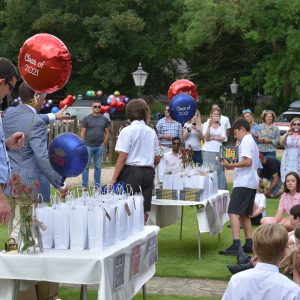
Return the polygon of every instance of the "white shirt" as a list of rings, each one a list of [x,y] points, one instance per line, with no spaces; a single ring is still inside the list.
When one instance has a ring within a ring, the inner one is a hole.
[[[118,137],[117,144],[116,142],[115,150],[120,152],[129,153],[126,161],[126,165],[137,166],[149,166],[154,167],[154,160],[155,156],[159,156],[160,151],[158,139],[154,130],[145,124],[145,122],[141,120],[135,120],[128,126],[122,129]]]
[[[233,187],[244,187],[253,189],[257,189],[259,181],[259,177],[258,176],[257,171],[259,164],[259,153],[258,148],[251,134],[246,134],[243,138],[241,142],[238,146],[239,161],[242,161],[246,157],[252,159],[252,163],[250,167],[235,168],[234,173],[234,182]]]
[[[292,300],[300,300],[300,287],[283,274],[279,273],[279,268],[275,265],[258,262],[255,267],[255,268],[238,273],[232,276],[225,292],[221,300]]]
[[[184,126],[185,129],[190,129],[189,133],[188,131],[188,136],[186,140],[184,141],[185,145],[185,149],[189,149],[189,147],[192,147],[193,151],[199,151],[201,150],[201,146],[200,133],[193,129],[195,127],[190,123],[185,123]]]
[[[207,141],[205,139],[205,142],[201,150],[213,152],[218,152],[220,151],[220,147],[222,144],[223,143],[215,140],[211,140]],[[224,128],[225,127],[220,126],[217,128],[210,127],[210,135],[219,135],[225,138],[226,136],[226,132]],[[205,122],[203,126],[203,135],[205,135],[208,129],[208,122]]]
[[[163,155],[166,165],[166,167],[164,171],[165,174],[176,174],[180,173],[183,169],[183,164],[181,152],[180,152],[177,154],[176,154],[171,151]]]
[[[226,133],[226,130],[231,128],[230,122],[228,117],[221,115],[220,121],[221,125],[225,130]],[[227,133],[224,141],[225,143],[227,140]]]
[[[257,192],[255,196],[254,207],[253,211],[260,207],[263,207],[262,216],[263,217],[267,216],[266,215],[265,213],[266,201],[266,197],[263,193]]]

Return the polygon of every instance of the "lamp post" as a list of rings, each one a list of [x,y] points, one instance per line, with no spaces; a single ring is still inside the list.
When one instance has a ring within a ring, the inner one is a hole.
[[[234,101],[237,94],[238,92],[238,86],[239,86],[236,82],[234,77],[232,84],[231,82],[230,87],[230,88],[232,96],[232,99],[233,101],[230,101],[230,105],[229,109],[230,119],[231,119],[230,121],[232,122],[234,118],[235,106],[235,101]]]
[[[148,76],[148,73],[143,70],[142,67],[141,63],[139,63],[138,69],[134,72],[132,72],[133,79],[136,87],[138,87],[138,97],[141,97],[141,88],[144,86]]]

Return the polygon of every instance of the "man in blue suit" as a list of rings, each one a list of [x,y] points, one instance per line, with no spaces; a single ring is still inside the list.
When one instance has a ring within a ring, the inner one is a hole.
[[[19,88],[19,95],[22,101],[18,106],[9,108],[5,113],[3,120],[3,126],[5,135],[9,135],[17,131],[22,131],[25,136],[25,145],[20,149],[12,150],[8,151],[11,167],[12,174],[16,173],[20,176],[23,183],[28,185],[29,184],[36,180],[40,180],[40,186],[38,192],[43,196],[43,200],[47,203],[50,199],[50,182],[55,188],[60,189],[63,184],[62,178],[52,167],[48,159],[47,138],[47,125],[42,116],[37,114],[41,107],[44,101],[44,95],[35,95],[35,93],[24,81]],[[9,195],[11,192],[9,186],[6,191]]]

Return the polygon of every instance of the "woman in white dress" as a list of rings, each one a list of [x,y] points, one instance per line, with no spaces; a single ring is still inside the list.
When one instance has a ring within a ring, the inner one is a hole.
[[[281,176],[282,182],[284,182],[286,174],[292,171],[296,172],[300,176],[300,118],[294,118],[291,122],[290,128],[280,140],[280,144],[285,147],[282,158],[281,163]]]
[[[215,165],[217,173],[218,179],[218,189],[227,190],[227,184],[223,166],[221,166],[217,158],[220,157],[220,148],[226,136],[226,131],[222,125],[221,127],[220,120],[221,115],[220,110],[215,108],[211,111],[209,120],[204,123],[203,127],[204,143],[202,150],[203,163]]]

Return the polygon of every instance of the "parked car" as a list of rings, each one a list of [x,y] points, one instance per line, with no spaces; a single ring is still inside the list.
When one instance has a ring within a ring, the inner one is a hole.
[[[279,129],[280,131],[280,136],[284,135],[289,128],[291,120],[297,117],[300,118],[300,100],[298,100],[291,103],[288,109],[288,111],[284,112],[277,117],[274,123]]]

